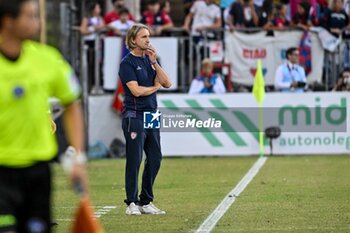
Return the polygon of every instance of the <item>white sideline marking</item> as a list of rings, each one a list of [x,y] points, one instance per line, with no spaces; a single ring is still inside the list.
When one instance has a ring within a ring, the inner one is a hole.
[[[112,210],[117,208],[117,206],[97,206],[92,208],[96,209],[94,213],[94,217],[96,218],[100,218],[102,216],[106,214]],[[65,221],[67,222],[74,221],[74,219],[56,219],[56,221]],[[57,208],[73,209],[72,208],[76,209],[76,207],[55,207]]]
[[[96,218],[100,218],[102,216],[106,214],[112,210],[118,207],[116,206],[102,206],[104,207],[100,207],[96,209],[94,215]]]
[[[267,159],[267,157],[260,157],[250,169],[248,172],[240,181],[227,195],[222,201],[216,208],[207,218],[195,232],[198,233],[207,233],[211,232],[217,223],[233,203],[240,194],[247,186],[252,180],[262,167],[265,163]]]
[[[73,206],[56,206],[52,208],[56,209],[74,209],[77,207]],[[97,208],[110,209],[114,209],[118,207],[116,206],[92,206],[92,208],[97,209]]]
[[[72,219],[55,219],[55,221],[60,221],[71,222],[74,220]]]

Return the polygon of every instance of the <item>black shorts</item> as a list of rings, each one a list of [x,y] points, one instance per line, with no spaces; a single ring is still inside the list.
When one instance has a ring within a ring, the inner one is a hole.
[[[50,205],[51,199],[51,173],[49,163],[45,162],[41,162],[27,168],[14,168],[0,167],[0,233],[2,232],[13,231],[19,233],[30,233],[35,232],[46,233],[50,233],[51,213]]]

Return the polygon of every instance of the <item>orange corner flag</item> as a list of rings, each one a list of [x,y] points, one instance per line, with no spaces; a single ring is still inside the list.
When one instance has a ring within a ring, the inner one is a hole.
[[[94,216],[93,209],[92,209],[90,200],[86,197],[82,198],[81,197],[80,203],[78,209],[76,213],[75,220],[73,224],[72,233],[105,233],[99,221]]]

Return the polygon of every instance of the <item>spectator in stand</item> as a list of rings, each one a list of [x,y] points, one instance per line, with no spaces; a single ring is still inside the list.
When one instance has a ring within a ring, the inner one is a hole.
[[[104,20],[106,24],[107,25],[108,25],[114,21],[118,20],[120,17],[120,12],[119,14],[120,9],[125,8],[126,8],[125,5],[124,0],[111,0],[113,6],[113,10],[109,12],[105,15]],[[133,16],[129,11],[128,20],[134,21],[134,17]],[[109,36],[114,36],[116,35],[112,32],[114,31],[110,31],[106,34]]]
[[[87,7],[87,16],[83,18],[80,28],[80,31],[83,36],[84,41],[88,48],[87,60],[88,62],[88,84],[90,90],[95,83],[95,42],[98,32],[105,28],[105,24],[101,15],[101,8],[98,2],[91,2]]]
[[[273,0],[264,0],[261,9],[261,11],[257,13],[259,13],[259,22],[258,26],[263,28],[264,30],[268,30],[273,27],[272,21],[274,13],[274,5]]]
[[[229,14],[227,21],[229,26],[230,31],[234,31],[238,28],[244,28],[257,27],[259,23],[259,18],[257,14],[256,7],[253,0],[238,0],[232,4],[230,9]]]
[[[300,2],[299,1],[297,14],[295,14],[291,23],[291,26],[297,28],[307,31],[313,24],[314,17],[312,15],[310,11],[311,7],[309,3],[308,2],[304,0],[305,1]]]
[[[349,22],[349,19],[347,14],[343,8],[343,1],[341,0],[334,0],[332,5],[330,10],[329,8],[325,14],[325,25],[323,25],[326,29],[332,33],[335,37],[339,37],[342,33],[344,29],[348,26]]]
[[[316,7],[316,18],[318,23],[320,23],[320,19],[321,20],[323,19],[328,8],[328,0],[317,0]]]
[[[125,5],[124,0],[111,0],[112,4],[114,8],[114,9],[106,14],[104,18],[106,24],[108,24],[114,21],[119,19],[120,15],[119,14],[119,10],[122,8],[126,8]],[[133,15],[129,12],[129,20],[135,21]]]
[[[274,30],[275,29],[280,30],[284,30],[286,26],[287,27],[290,26],[290,23],[286,16],[287,14],[287,5],[285,4],[277,4],[276,7],[276,11],[277,11],[275,16],[272,22]]]
[[[296,14],[297,16],[298,12],[298,9],[299,3],[304,1],[308,3],[312,9],[311,15],[316,16],[316,11],[317,1],[320,1],[318,0],[288,0],[290,4],[289,5],[290,16],[289,20],[292,21]],[[284,1],[286,0],[282,0]],[[320,0],[322,1],[324,0]]]
[[[147,25],[149,28],[152,36],[160,36],[164,30],[169,29],[173,27],[173,24],[171,19],[169,15],[165,12],[160,10],[160,4],[159,0],[150,0],[147,4],[147,11],[144,12],[142,16],[141,23]]]
[[[186,31],[191,32],[192,35],[197,43],[202,36],[202,33],[207,30],[214,29],[220,29],[222,24],[221,17],[221,12],[219,6],[215,5],[215,0],[207,0],[203,1],[195,1],[190,10],[190,13],[186,15],[185,21],[183,27]],[[190,28],[191,21],[193,23]]]
[[[107,25],[107,28],[112,31],[113,31],[114,35],[119,36],[125,36],[128,30],[134,23],[134,21],[130,20],[129,19],[129,10],[126,8],[123,8],[119,9],[119,19],[114,21]]]
[[[336,82],[336,84],[333,90],[334,91],[350,91],[350,68],[345,68],[340,74]]]
[[[184,11],[185,15],[188,15],[190,12],[190,10],[193,4],[196,0],[183,0],[184,7]]]
[[[286,63],[280,65],[277,69],[275,75],[275,89],[284,92],[304,92],[306,85],[306,77],[304,68],[298,64],[299,58],[299,50],[295,47],[291,47],[286,51],[287,61]]]
[[[345,43],[343,43],[344,47],[344,67],[350,67],[350,17],[349,19],[349,23],[343,31],[342,40],[343,38]],[[344,5],[344,9],[348,16],[349,18],[350,14],[350,0],[346,0],[345,4]]]
[[[97,33],[105,27],[104,21],[101,15],[101,8],[100,4],[96,2],[93,2],[88,5],[87,9],[87,16],[83,18],[80,28],[80,31],[84,38],[85,43],[90,47],[93,47],[95,42],[96,34]]]
[[[166,0],[167,1],[163,1],[161,5],[161,11],[163,11],[167,14],[170,15],[171,9],[170,1]]]
[[[226,93],[226,89],[220,75],[216,74],[213,73],[213,62],[209,59],[207,58],[202,61],[202,71],[200,75],[193,80],[190,87],[189,94],[215,93],[219,94]]]

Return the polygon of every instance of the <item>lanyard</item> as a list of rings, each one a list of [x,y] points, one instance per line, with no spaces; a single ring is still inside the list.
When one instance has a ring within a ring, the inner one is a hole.
[[[286,64],[289,72],[291,76],[293,81],[295,81],[295,79],[293,73],[292,74],[293,69],[295,69],[297,72],[297,70],[298,69],[294,68],[291,69],[289,65],[290,64]]]

